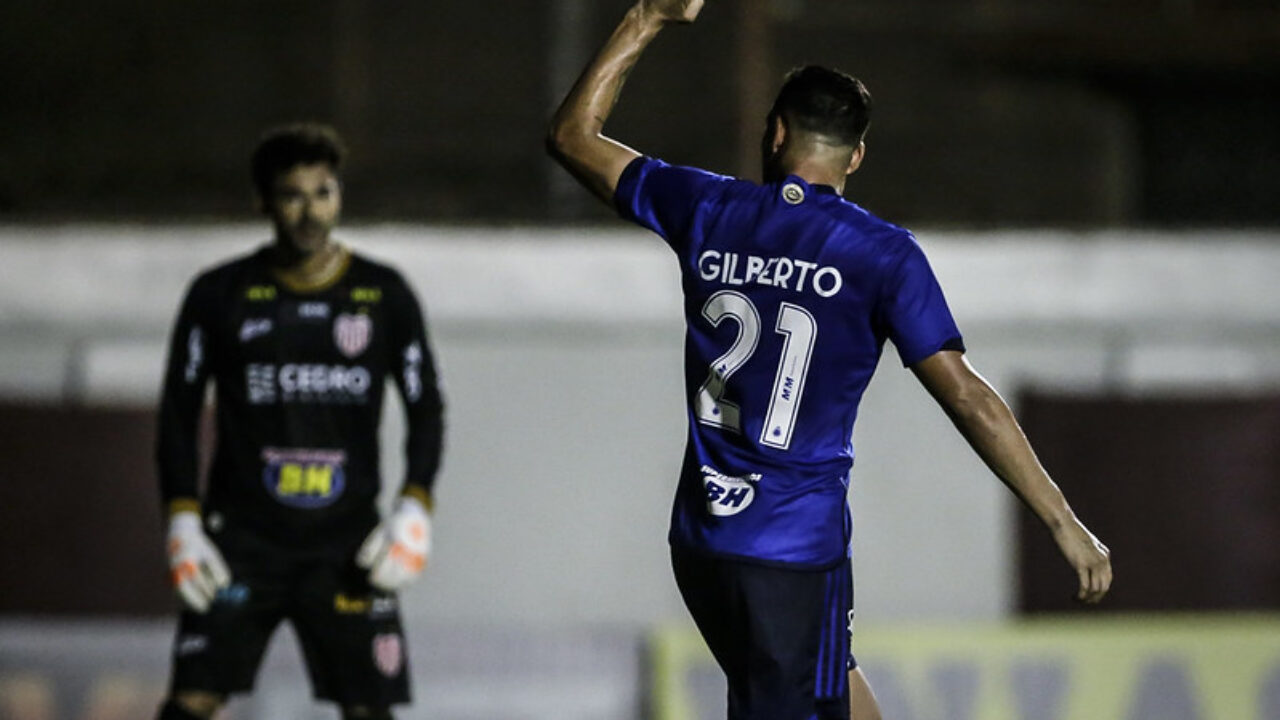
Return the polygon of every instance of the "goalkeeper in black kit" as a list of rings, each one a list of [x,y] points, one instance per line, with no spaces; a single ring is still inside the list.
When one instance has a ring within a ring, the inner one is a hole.
[[[281,620],[290,620],[300,642],[315,697],[339,704],[343,718],[391,718],[390,706],[409,701],[407,654],[395,593],[421,573],[430,551],[432,487],[441,454],[443,405],[420,306],[397,271],[356,254],[330,237],[341,207],[342,143],[329,127],[307,123],[267,132],[252,156],[252,175],[262,210],[274,226],[274,240],[250,254],[205,271],[191,284],[174,327],[160,409],[158,455],[161,494],[168,513],[168,557],[174,585],[184,605],[174,645],[171,689],[158,714],[161,720],[212,718],[230,694],[250,691],[269,638]],[[380,490],[378,427],[387,377],[402,395],[407,416],[406,471],[402,492],[389,516],[381,520],[375,502]],[[215,387],[216,445],[203,496],[197,488],[197,430],[209,379]]]

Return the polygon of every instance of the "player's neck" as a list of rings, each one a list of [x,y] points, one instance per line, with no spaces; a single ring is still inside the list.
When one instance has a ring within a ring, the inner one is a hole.
[[[847,176],[842,169],[833,169],[829,164],[808,160],[801,160],[786,170],[786,174],[797,176],[810,185],[826,185],[834,188],[838,194],[843,194],[844,187]]]
[[[272,272],[283,285],[296,292],[309,292],[323,289],[332,285],[345,273],[350,261],[350,254],[348,249],[340,243],[330,240],[314,253],[300,254],[277,245],[274,255]]]
[[[780,153],[778,165],[786,174],[798,176],[810,185],[825,185],[834,188],[838,194],[842,194],[847,176],[856,165],[851,162],[854,150],[842,145],[834,144],[824,137],[816,134],[799,131],[793,131],[781,137],[774,151]]]

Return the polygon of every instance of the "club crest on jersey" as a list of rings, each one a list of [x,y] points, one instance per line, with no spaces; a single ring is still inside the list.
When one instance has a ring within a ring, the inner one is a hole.
[[[784,201],[791,205],[797,205],[803,202],[805,198],[805,193],[803,188],[797,183],[787,183],[782,187],[781,194]]]
[[[363,353],[369,345],[372,338],[373,328],[372,320],[368,315],[343,313],[335,318],[333,330],[336,346],[346,357],[353,358]]]
[[[701,468],[703,475],[703,481],[706,492],[707,509],[711,515],[722,517],[735,515],[743,511],[753,502],[755,494],[755,485],[761,478],[761,474],[753,473],[743,477],[736,477],[725,475],[706,465]]]
[[[262,453],[263,467],[262,477],[265,488],[270,495],[283,505],[305,509],[314,509],[329,506],[341,497],[345,488],[345,451],[265,448]]]
[[[399,674],[403,664],[403,657],[402,644],[399,635],[393,634],[377,634],[373,639],[372,648],[375,665],[380,672],[388,677],[394,677]]]

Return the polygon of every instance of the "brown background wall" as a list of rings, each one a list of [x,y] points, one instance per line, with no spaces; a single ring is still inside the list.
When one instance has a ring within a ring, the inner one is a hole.
[[[1019,402],[1021,420],[1033,444],[1082,519],[1114,550],[1117,581],[1102,610],[1265,610],[1280,606],[1280,419],[1280,397],[1134,399],[1027,392]],[[158,615],[171,609],[153,464],[154,414],[151,409],[117,409],[0,404],[0,588],[0,615]],[[1019,609],[1028,613],[1077,611],[1063,587],[1073,587],[1071,575],[1040,523],[1026,512],[1018,514]]]
[[[0,408],[0,615],[150,615],[168,613],[174,606],[167,580],[160,509],[152,459],[155,411],[2,404]]]
[[[1280,606],[1280,413],[1280,398],[1178,397],[1147,399],[1031,393],[1022,397],[1019,410],[1027,435],[1082,519],[1113,551],[1116,582],[1101,610],[1273,610]],[[1056,612],[1077,609],[1062,588],[1071,586],[1071,575],[1042,526],[1027,513],[1020,513],[1019,548],[1020,606],[1025,612]]]

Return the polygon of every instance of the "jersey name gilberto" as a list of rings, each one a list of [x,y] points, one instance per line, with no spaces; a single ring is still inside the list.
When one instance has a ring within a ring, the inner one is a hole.
[[[839,270],[830,266],[820,266],[814,262],[785,257],[765,257],[713,250],[705,250],[699,256],[697,265],[700,277],[705,281],[737,286],[754,283],[800,292],[810,290],[821,297],[828,298],[837,294],[843,286],[843,278]]]

